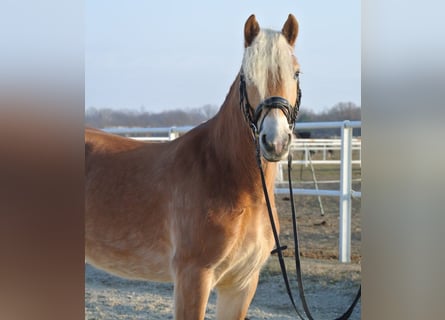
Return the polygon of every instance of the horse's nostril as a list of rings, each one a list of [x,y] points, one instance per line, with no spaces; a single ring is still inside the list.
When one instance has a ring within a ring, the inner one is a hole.
[[[270,152],[274,151],[274,147],[273,143],[272,143],[268,141],[267,140],[266,134],[262,134],[264,135],[261,135],[261,141],[266,150],[268,150]]]
[[[261,137],[261,140],[263,144],[267,144],[266,137],[266,136],[264,133]]]
[[[286,151],[287,151],[288,148],[292,138],[291,134],[289,134],[285,135],[280,138],[272,139],[271,141],[270,137],[265,134],[261,134],[260,137],[261,144],[265,151],[272,153],[280,154]]]

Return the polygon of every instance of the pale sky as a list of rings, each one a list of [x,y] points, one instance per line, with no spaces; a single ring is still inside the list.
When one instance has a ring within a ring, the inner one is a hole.
[[[300,78],[303,95],[301,108],[319,111],[329,108],[337,103],[349,101],[361,105],[361,9],[359,0],[316,1],[312,0],[289,1],[279,0],[235,0],[215,1],[193,0],[186,1],[106,0],[96,0],[85,2],[86,35],[85,48],[85,107],[141,110],[142,105],[146,111],[158,112],[163,110],[197,108],[207,104],[221,105],[241,65],[243,50],[243,32],[244,24],[250,14],[254,13],[261,27],[280,30],[290,13],[294,14],[299,23],[299,32],[295,52],[301,66]]]

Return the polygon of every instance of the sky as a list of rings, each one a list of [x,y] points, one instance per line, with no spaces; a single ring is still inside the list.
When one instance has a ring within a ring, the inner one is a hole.
[[[290,12],[295,15],[299,23],[299,33],[295,50],[295,54],[301,66],[300,78],[303,95],[301,108],[317,112],[325,110],[340,102],[352,102],[361,106],[361,9],[359,0],[318,1],[314,0],[257,0],[243,1],[235,0],[215,1],[193,0],[186,1],[106,0],[97,0],[85,2],[85,107],[139,110],[158,112],[166,110],[198,108],[208,104],[220,107],[241,66],[243,51],[243,30],[245,21],[253,12],[261,27],[280,31]]]

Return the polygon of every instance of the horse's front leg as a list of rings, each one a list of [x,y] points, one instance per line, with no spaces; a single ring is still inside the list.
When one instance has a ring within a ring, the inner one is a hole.
[[[184,265],[178,264],[175,268],[174,297],[175,301],[175,320],[203,320],[205,315],[206,308],[212,284],[213,274],[212,270],[192,265]]]
[[[259,271],[254,273],[245,287],[239,288],[238,286],[218,288],[217,309],[217,320],[244,320],[246,316],[249,306],[254,296],[257,287],[259,276]]]

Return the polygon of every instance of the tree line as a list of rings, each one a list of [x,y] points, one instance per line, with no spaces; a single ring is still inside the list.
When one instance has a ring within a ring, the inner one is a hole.
[[[116,127],[160,127],[183,126],[193,126],[203,122],[209,119],[215,115],[218,109],[216,106],[210,105],[205,105],[200,108],[185,110],[179,110],[181,109],[163,111],[158,113],[148,112],[144,110],[134,111],[136,110],[116,110],[109,108],[100,108],[90,107],[85,110],[85,125],[97,128]]]
[[[361,107],[356,105],[351,102],[341,102],[328,109],[320,112],[314,112],[310,110],[303,110],[297,118],[297,122],[315,122],[338,121],[348,120],[355,121],[361,121]],[[309,131],[311,137],[316,138],[327,138],[336,136],[337,137],[341,135],[341,128],[329,128],[327,129],[314,129]],[[353,129],[353,136],[361,136],[361,128],[357,128]]]
[[[184,110],[179,109],[175,110],[169,110],[156,113],[143,110],[116,110],[109,108],[99,108],[90,107],[85,110],[85,125],[97,128],[116,127],[160,127],[183,126],[192,126],[197,125],[209,119],[215,115],[219,108],[214,105],[205,105],[199,108]],[[361,108],[351,102],[341,102],[328,109],[318,112],[302,108],[296,122],[312,122],[331,121],[354,120],[361,120]],[[324,131],[313,130],[312,135],[313,137],[339,135],[339,130],[333,129]]]

